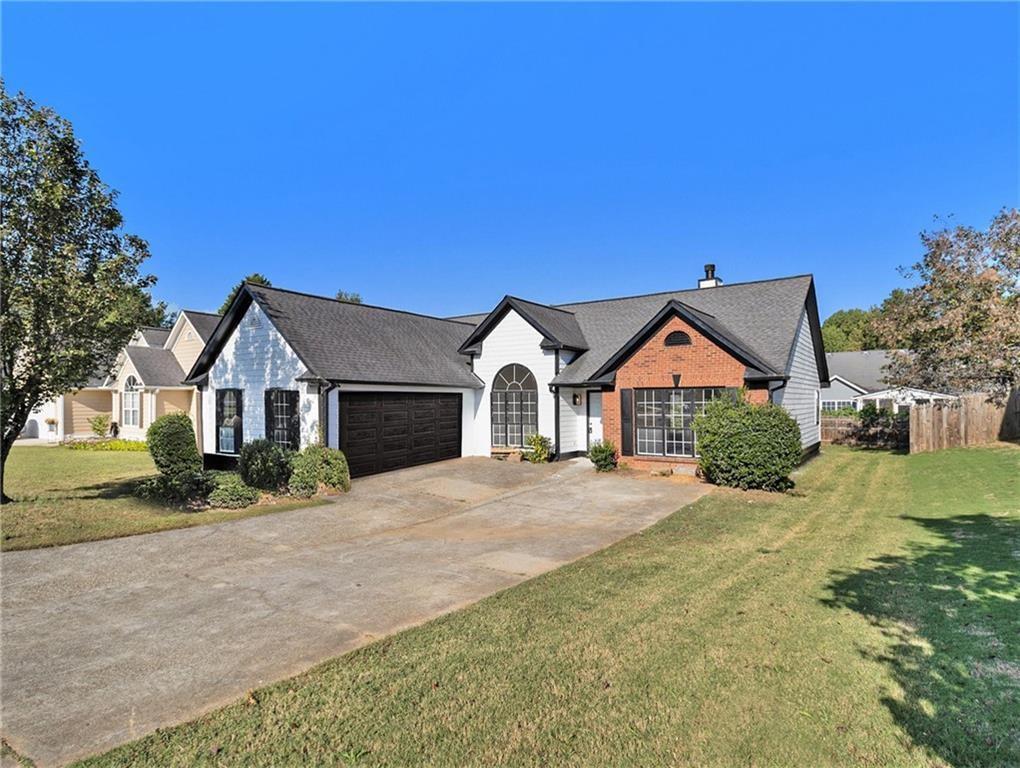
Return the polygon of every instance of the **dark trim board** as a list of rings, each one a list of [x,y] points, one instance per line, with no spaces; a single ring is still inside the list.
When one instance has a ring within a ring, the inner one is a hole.
[[[238,465],[238,456],[212,453],[203,453],[203,469],[206,470],[232,471],[236,470]]]

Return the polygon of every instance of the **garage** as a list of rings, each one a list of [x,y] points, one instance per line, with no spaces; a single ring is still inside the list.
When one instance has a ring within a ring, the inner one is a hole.
[[[341,394],[339,398],[339,428],[340,446],[347,456],[353,478],[457,457],[461,457],[461,395],[456,393],[425,393],[366,392]]]

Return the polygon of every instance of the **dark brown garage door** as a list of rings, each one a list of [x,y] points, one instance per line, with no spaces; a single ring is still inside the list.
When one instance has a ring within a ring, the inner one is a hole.
[[[339,397],[340,447],[346,453],[352,476],[361,476],[458,457],[461,453],[461,394],[386,393],[349,393]]]

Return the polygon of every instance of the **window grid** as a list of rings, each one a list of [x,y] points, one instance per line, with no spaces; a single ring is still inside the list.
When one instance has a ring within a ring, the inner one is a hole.
[[[510,364],[500,370],[494,380],[491,395],[491,423],[492,445],[499,447],[523,447],[530,436],[537,433],[538,409],[537,384],[534,376],[524,365]]]
[[[225,453],[236,453],[235,434],[233,422],[237,415],[237,395],[233,390],[223,391],[221,411],[222,415],[219,427],[219,451]]]
[[[287,449],[291,448],[289,431],[290,409],[286,391],[278,390],[271,393],[272,411],[272,441],[278,445]]]
[[[686,457],[697,457],[696,437],[693,428],[694,419],[704,411],[708,403],[726,392],[726,388],[682,388],[678,389],[636,389],[635,416],[637,451],[638,455],[652,455]]]
[[[823,400],[821,403],[821,412],[828,412],[837,411],[845,408],[855,408],[854,401],[850,400]]]
[[[137,381],[134,376],[129,376],[126,381],[123,394],[122,415],[122,426],[139,426],[140,407],[139,398],[139,389]]]

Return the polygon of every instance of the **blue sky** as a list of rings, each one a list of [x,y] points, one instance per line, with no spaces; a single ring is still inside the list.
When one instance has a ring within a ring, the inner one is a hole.
[[[128,229],[150,241],[157,297],[189,308],[215,309],[231,285],[248,272],[263,271],[279,286],[331,295],[338,288],[360,291],[368,302],[442,315],[489,309],[506,292],[550,303],[691,287],[708,260],[730,282],[814,272],[823,316],[841,307],[870,305],[903,283],[895,268],[919,255],[917,234],[939,214],[982,227],[1000,207],[1019,203],[1018,5],[464,4],[4,4],[2,67],[8,85],[70,118],[90,160],[120,197]]]

